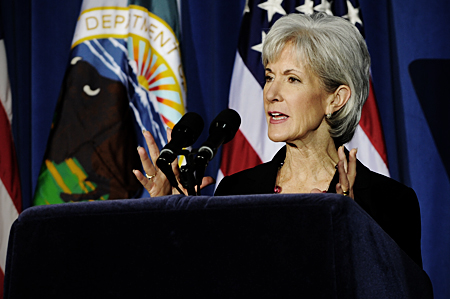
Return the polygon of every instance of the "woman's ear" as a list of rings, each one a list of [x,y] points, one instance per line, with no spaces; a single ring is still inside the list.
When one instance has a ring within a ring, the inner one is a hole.
[[[331,102],[329,103],[329,107],[330,111],[329,112],[333,113],[341,109],[348,101],[351,95],[351,90],[349,86],[345,85],[340,85],[333,94],[331,98]]]

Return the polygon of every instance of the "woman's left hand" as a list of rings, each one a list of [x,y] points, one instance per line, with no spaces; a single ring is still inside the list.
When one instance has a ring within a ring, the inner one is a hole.
[[[356,176],[356,159],[357,149],[352,149],[349,154],[349,160],[347,163],[347,158],[344,151],[344,146],[340,146],[338,150],[339,161],[338,163],[339,181],[336,185],[336,193],[344,195],[354,199],[353,187],[355,182]]]

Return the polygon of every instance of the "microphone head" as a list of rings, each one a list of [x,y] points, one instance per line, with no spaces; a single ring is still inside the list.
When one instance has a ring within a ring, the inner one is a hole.
[[[178,143],[177,146],[182,147],[187,147],[192,145],[198,138],[203,130],[204,126],[204,122],[201,116],[194,112],[187,112],[174,127],[172,130],[172,140]]]
[[[215,131],[220,130],[225,133],[225,138],[223,144],[227,143],[233,139],[239,128],[241,123],[241,119],[239,115],[235,110],[231,109],[226,109],[221,111],[212,122],[209,129],[209,134],[213,136]]]

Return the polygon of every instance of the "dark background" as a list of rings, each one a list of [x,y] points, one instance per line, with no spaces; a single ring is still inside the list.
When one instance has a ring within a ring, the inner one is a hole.
[[[422,216],[422,244],[424,267],[432,280],[436,298],[450,298],[450,191],[448,145],[450,124],[448,86],[449,76],[450,42],[448,30],[450,26],[450,1],[360,0],[367,42],[372,58],[372,76],[386,141],[391,176],[414,189],[419,197]],[[11,1],[1,0],[1,12],[8,58],[8,65],[14,104],[13,130],[18,156],[21,176],[24,208],[29,207],[43,158],[55,106],[68,60],[72,37],[82,1],[34,0]],[[228,104],[228,92],[242,13],[245,0],[222,1],[182,0],[182,50],[188,87],[187,110],[200,113],[207,124]],[[215,174],[220,161],[217,157],[209,166],[209,174]],[[380,197],[384,187],[380,186]]]

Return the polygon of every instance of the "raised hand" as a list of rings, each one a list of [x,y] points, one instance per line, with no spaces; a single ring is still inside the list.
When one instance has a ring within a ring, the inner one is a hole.
[[[161,196],[180,193],[174,188],[173,188],[163,172],[156,166],[156,161],[158,158],[160,153],[157,145],[151,133],[147,131],[142,131],[149,150],[150,158],[143,147],[138,147],[138,151],[144,171],[147,175],[143,175],[139,170],[132,170],[138,180],[149,193],[151,197]],[[180,173],[178,165],[178,159],[176,159],[172,164],[172,168],[178,183],[178,187],[187,195],[187,190],[184,189],[179,182],[179,177]],[[214,183],[214,179],[210,177],[203,177],[201,188]],[[167,131],[168,141],[170,141],[172,129],[168,128]]]
[[[173,191],[172,187],[163,172],[157,168],[155,163],[159,155],[159,150],[151,133],[147,131],[142,131],[149,150],[150,158],[148,155],[144,147],[138,147],[137,150],[146,175],[144,175],[138,170],[132,170],[138,180],[149,193],[151,197],[163,196],[179,192]],[[177,159],[172,163],[172,167],[176,176],[179,175]],[[171,129],[167,129],[168,140],[170,140],[171,133]]]

